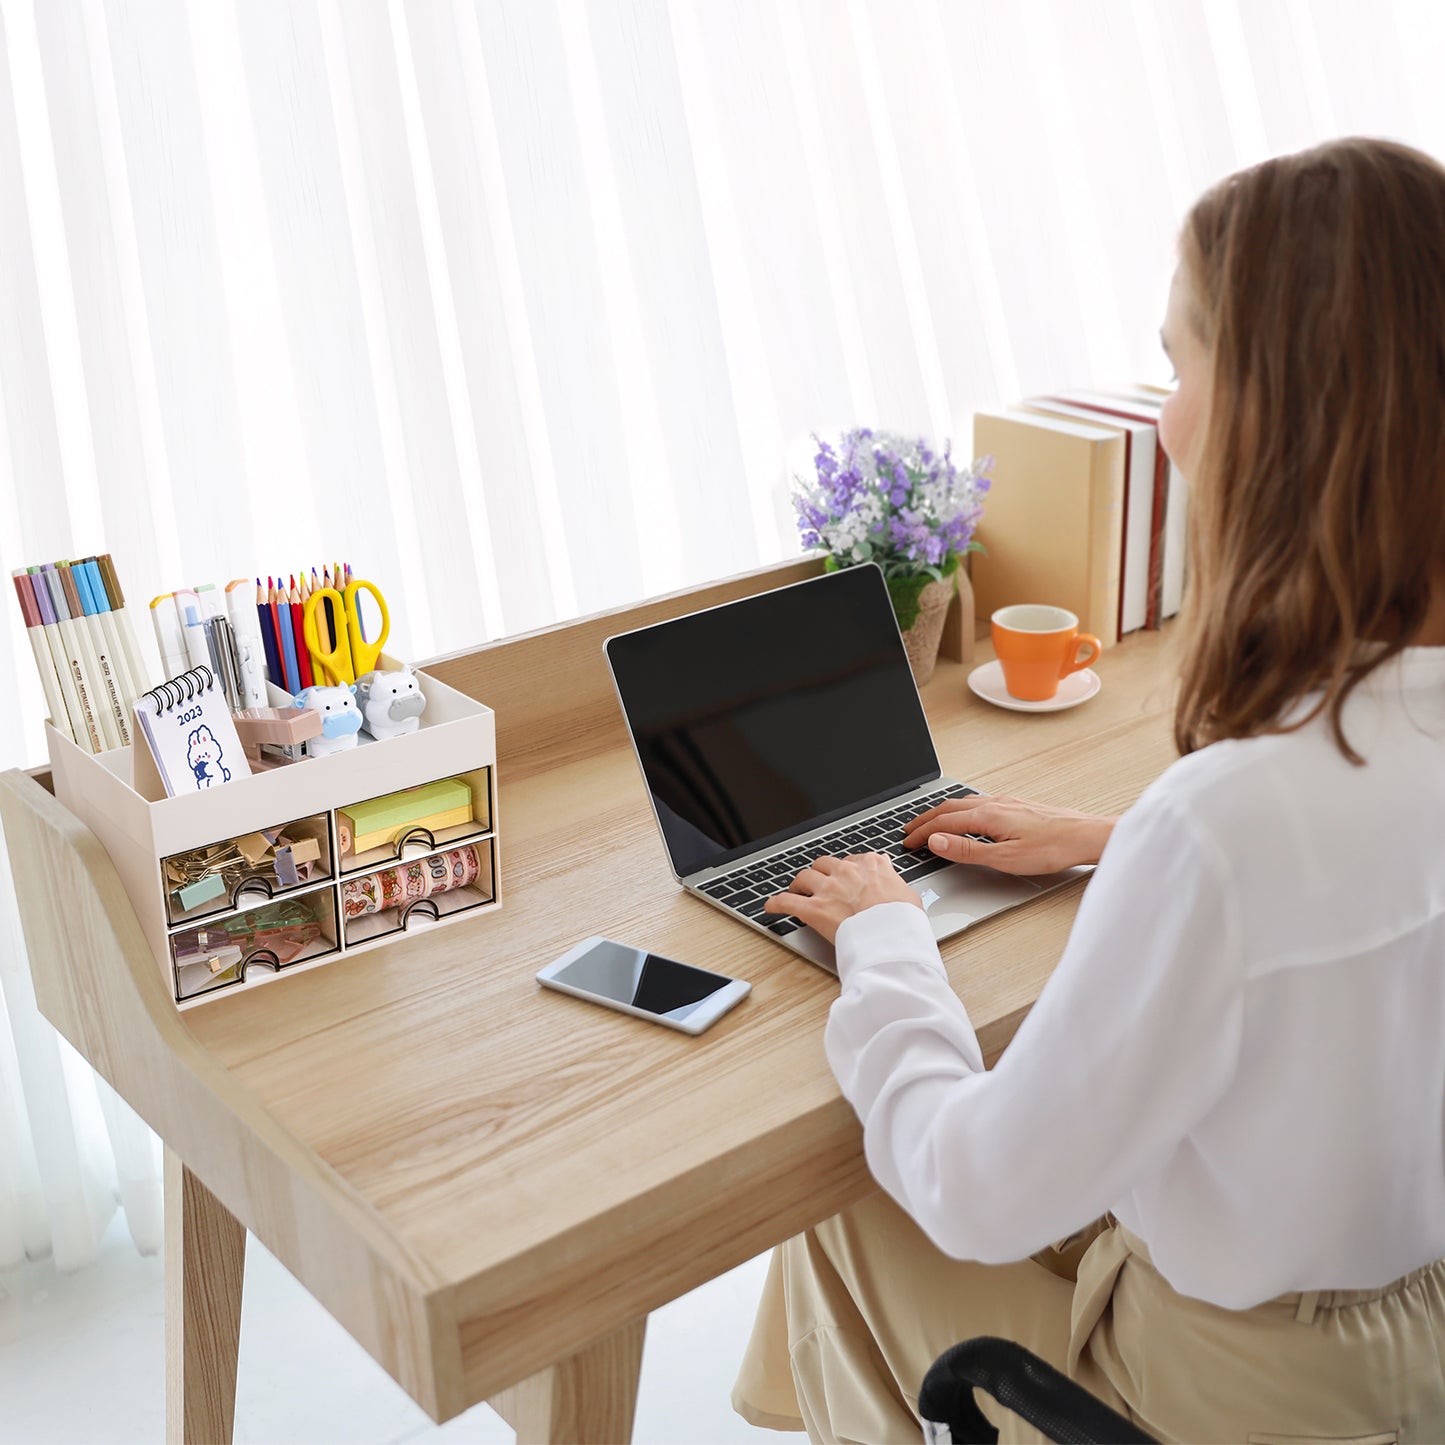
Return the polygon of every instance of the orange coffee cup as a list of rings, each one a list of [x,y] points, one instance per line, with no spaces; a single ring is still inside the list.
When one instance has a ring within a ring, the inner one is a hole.
[[[1025,604],[995,610],[990,619],[995,650],[1003,670],[1006,689],[1012,697],[1025,701],[1046,701],[1054,698],[1063,677],[1092,665],[1100,656],[1103,648],[1097,637],[1079,632],[1079,617],[1066,609],[1050,606]]]

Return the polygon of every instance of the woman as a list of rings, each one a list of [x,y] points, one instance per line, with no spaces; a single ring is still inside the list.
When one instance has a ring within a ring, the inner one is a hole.
[[[1005,800],[967,799],[923,815],[908,834],[945,854],[1025,874],[1101,858],[1054,976],[996,1068],[988,1073],[914,895],[880,857],[819,860],[770,904],[836,938],[842,987],[825,1032],[829,1061],[863,1122],[868,1163],[885,1192],[780,1248],[734,1401],[753,1421],[833,1440],[916,1440],[916,1391],[930,1361],[955,1340],[986,1332],[1020,1340],[1163,1440],[1445,1440],[1445,589],[1445,169],[1402,145],[1348,139],[1243,171],[1204,195],[1188,217],[1162,335],[1179,380],[1160,421],[1161,443],[1192,484],[1191,601],[1184,619],[1176,735],[1182,756],[1117,824]],[[1029,1438],[1018,1419],[996,1410],[1004,1439]]]

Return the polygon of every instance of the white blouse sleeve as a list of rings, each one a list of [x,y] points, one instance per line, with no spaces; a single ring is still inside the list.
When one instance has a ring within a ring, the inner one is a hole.
[[[987,1072],[965,1007],[950,987],[924,914],[910,903],[880,904],[844,922],[836,940],[842,991],[832,1008],[824,1039],[830,1065],[864,1125],[867,1160],[875,1177],[946,1254],[988,1262],[1019,1260],[1098,1218],[1169,1156],[1228,1086],[1237,1059],[1242,1021],[1242,968],[1227,863],[1212,843],[1167,803],[1145,799],[1119,822],[1086,892],[1062,960],[994,1070]]]

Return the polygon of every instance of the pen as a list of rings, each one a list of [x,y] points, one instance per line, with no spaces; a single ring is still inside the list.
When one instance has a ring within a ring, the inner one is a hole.
[[[257,576],[256,581],[256,606],[259,630],[262,636],[267,674],[270,681],[279,687],[284,687],[284,672],[280,662],[279,643],[276,635],[274,614],[269,604],[269,600]]]
[[[72,621],[62,584],[52,564],[46,564],[34,574],[48,591],[56,626],[63,641],[67,667],[73,682],[84,727],[84,736],[88,739],[91,752],[105,751],[106,745],[100,723],[101,710],[94,689],[91,673],[87,671],[78,632]]]
[[[207,616],[203,624],[213,663],[213,671],[230,710],[235,711],[242,707],[239,673],[229,621],[225,616]]]
[[[61,688],[61,675],[57,670],[54,656],[51,651],[42,617],[35,599],[30,577],[22,569],[12,574],[28,636],[34,655],[52,724],[57,730],[75,740],[75,735]]]

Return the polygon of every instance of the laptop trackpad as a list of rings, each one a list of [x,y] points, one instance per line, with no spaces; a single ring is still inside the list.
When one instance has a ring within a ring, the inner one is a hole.
[[[974,868],[955,867],[943,870],[921,881],[920,893],[936,940],[948,937],[980,919],[1033,898],[1043,891],[1040,885],[1031,880]]]

